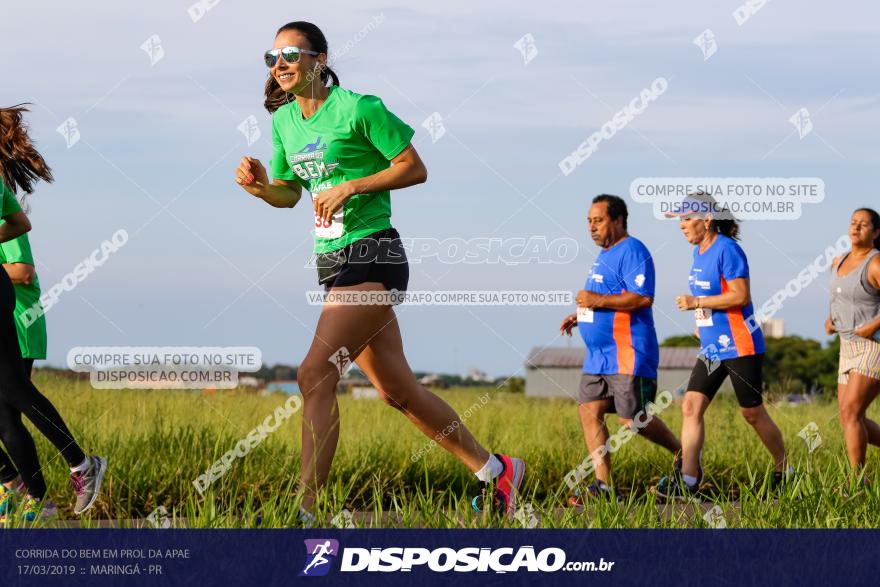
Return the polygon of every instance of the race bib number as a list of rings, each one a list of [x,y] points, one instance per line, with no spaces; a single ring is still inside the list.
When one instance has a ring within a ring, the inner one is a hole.
[[[579,307],[577,311],[577,322],[593,323],[594,313],[592,309]]]
[[[694,313],[697,327],[710,327],[713,325],[712,316],[712,312],[710,309],[702,308],[694,309]]]
[[[315,222],[315,235],[320,238],[324,238],[335,239],[341,237],[343,233],[344,206],[342,206],[333,216],[331,221],[324,220],[316,213],[314,218]],[[312,194],[313,203],[317,194]]]

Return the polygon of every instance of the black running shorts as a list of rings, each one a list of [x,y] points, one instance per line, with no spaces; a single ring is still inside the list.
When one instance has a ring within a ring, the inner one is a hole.
[[[360,239],[337,251],[317,255],[316,260],[319,282],[328,292],[334,287],[350,286],[370,282],[382,283],[388,291],[405,292],[408,285],[409,271],[407,258],[398,231],[392,227]]]
[[[764,354],[759,354],[717,361],[710,361],[702,356],[698,358],[692,372],[686,390],[702,393],[712,400],[725,379],[729,374],[740,407],[756,407],[762,404],[762,390],[763,386],[762,369]]]

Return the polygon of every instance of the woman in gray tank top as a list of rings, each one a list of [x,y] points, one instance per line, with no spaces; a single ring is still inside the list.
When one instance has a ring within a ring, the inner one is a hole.
[[[839,333],[840,339],[840,360],[838,384],[838,405],[840,422],[843,428],[849,461],[857,478],[862,477],[868,443],[880,447],[880,425],[866,417],[866,411],[880,391],[880,300],[880,215],[872,209],[862,207],[853,213],[849,230],[852,247],[851,251],[832,263],[830,315],[826,322],[827,334]]]

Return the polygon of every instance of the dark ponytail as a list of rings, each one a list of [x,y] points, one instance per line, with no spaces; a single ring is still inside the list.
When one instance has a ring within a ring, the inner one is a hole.
[[[17,194],[19,189],[28,194],[32,193],[35,182],[41,179],[47,182],[53,182],[53,176],[51,170],[34,146],[29,136],[27,127],[23,120],[23,113],[28,112],[27,104],[20,104],[9,108],[0,108],[0,179],[13,194]],[[22,197],[22,203],[24,209],[24,198]]]
[[[713,220],[712,224],[717,232],[734,240],[739,240],[739,223],[734,219],[726,219],[722,220]]]
[[[853,215],[858,212],[865,212],[870,216],[872,225],[875,230],[880,229],[880,214],[875,210],[871,208],[863,207],[865,208],[860,208],[854,211]],[[874,249],[880,249],[880,237],[874,240],[873,245]]]
[[[734,240],[739,240],[739,234],[740,230],[738,222],[728,207],[717,202],[712,195],[704,191],[699,191],[694,193],[688,194],[688,199],[700,206],[691,205],[705,213],[710,213],[713,217],[710,223],[709,230],[713,231],[726,236]]]
[[[327,41],[321,30],[314,24],[303,21],[296,21],[284,25],[277,31],[276,36],[285,31],[294,30],[305,36],[309,44],[307,48],[320,53],[329,54]],[[265,85],[264,91],[265,95],[264,107],[271,114],[288,102],[289,98],[270,73]],[[340,84],[338,76],[330,67],[325,65],[320,71],[320,79],[327,86],[336,86]]]

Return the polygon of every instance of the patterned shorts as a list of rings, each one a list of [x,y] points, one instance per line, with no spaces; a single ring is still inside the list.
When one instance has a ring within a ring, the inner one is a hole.
[[[880,381],[880,343],[869,339],[860,338],[856,340],[841,339],[838,383],[845,385],[848,381],[848,373],[854,372]]]

